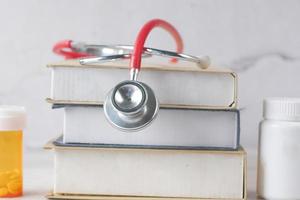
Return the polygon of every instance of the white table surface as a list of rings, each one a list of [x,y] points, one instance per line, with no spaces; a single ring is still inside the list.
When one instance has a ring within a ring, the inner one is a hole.
[[[46,150],[40,149],[36,149],[26,150],[24,153],[24,196],[14,199],[27,200],[36,200],[45,199],[45,194],[51,190],[53,181],[53,156],[51,150]],[[256,180],[255,163],[255,156],[250,152],[248,152],[248,199],[255,199],[255,184]]]

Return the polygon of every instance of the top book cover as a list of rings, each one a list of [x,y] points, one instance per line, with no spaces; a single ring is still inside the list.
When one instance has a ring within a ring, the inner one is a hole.
[[[160,107],[183,108],[218,109],[234,109],[237,105],[237,75],[232,71],[228,69],[215,68],[211,66],[206,69],[201,69],[195,65],[187,64],[171,64],[165,65],[159,64],[143,64],[141,73],[139,74],[138,81],[147,83],[154,91],[160,103]],[[99,105],[102,105],[108,92],[117,84],[122,81],[129,79],[129,66],[128,61],[114,62],[109,62],[98,64],[81,65],[78,60],[68,60],[47,65],[52,70],[51,87],[51,94],[48,100],[50,103],[61,104]]]

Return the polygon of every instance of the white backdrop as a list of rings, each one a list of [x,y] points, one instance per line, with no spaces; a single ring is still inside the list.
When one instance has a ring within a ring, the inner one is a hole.
[[[51,49],[55,42],[62,39],[72,39],[80,41],[88,41],[96,43],[111,44],[117,43],[132,44],[139,29],[147,20],[154,18],[162,18],[174,24],[183,36],[185,44],[185,52],[194,55],[206,54],[210,56],[214,65],[235,69],[239,76],[239,107],[242,108],[241,115],[241,142],[248,152],[253,161],[248,165],[253,167],[257,144],[258,124],[262,115],[262,99],[271,96],[299,96],[300,88],[299,84],[300,66],[300,1],[267,1],[253,0],[249,1],[229,0],[225,1],[219,0],[143,0],[118,0],[103,1],[97,0],[62,0],[58,1],[48,0],[43,1],[35,0],[19,1],[13,0],[1,1],[0,24],[1,22],[0,45],[1,66],[0,71],[0,104],[25,105],[28,111],[28,126],[25,136],[25,150],[38,149],[49,139],[61,133],[62,125],[62,114],[60,110],[53,111],[45,101],[50,92],[50,71],[45,67],[47,63],[63,59],[52,54]],[[172,39],[165,33],[156,29],[151,35],[146,46],[168,49],[174,48]]]

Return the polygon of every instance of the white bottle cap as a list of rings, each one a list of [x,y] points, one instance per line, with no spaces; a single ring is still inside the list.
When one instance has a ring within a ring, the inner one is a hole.
[[[4,105],[0,105],[0,131],[17,130],[21,130],[25,128],[26,120],[26,112],[24,107],[16,106]]]
[[[300,121],[300,98],[269,98],[264,100],[263,111],[263,117],[266,119],[280,120],[291,121]]]

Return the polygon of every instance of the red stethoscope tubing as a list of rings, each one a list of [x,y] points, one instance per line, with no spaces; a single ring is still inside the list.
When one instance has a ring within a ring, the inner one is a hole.
[[[159,19],[153,19],[148,22],[143,26],[138,35],[136,39],[132,55],[130,61],[130,67],[134,69],[140,70],[141,64],[142,55],[145,42],[149,34],[154,28],[158,27],[162,28],[171,34],[175,40],[177,47],[177,53],[182,53],[183,49],[183,41],[178,31],[169,23],[163,20]],[[175,62],[178,60],[173,58],[170,62]]]
[[[178,31],[169,23],[163,20],[159,19],[153,19],[148,22],[143,26],[138,35],[135,41],[135,46],[134,44],[133,52],[130,58],[130,67],[134,69],[140,70],[141,64],[142,55],[144,47],[145,42],[147,38],[150,33],[154,28],[159,27],[165,30],[171,34],[175,40],[177,47],[176,49],[177,53],[182,53],[183,49],[183,41]],[[61,55],[65,57],[65,59],[72,59],[90,57],[95,55],[93,55],[83,52],[76,52],[72,47],[72,40],[64,40],[55,44],[53,48],[53,52],[59,55]],[[174,58],[170,60],[175,63],[178,59]]]
[[[55,44],[53,48],[53,52],[59,55],[61,55],[65,57],[65,59],[72,59],[88,57],[93,56],[91,55],[86,53],[78,52],[73,51],[72,46],[72,40],[64,40]]]

